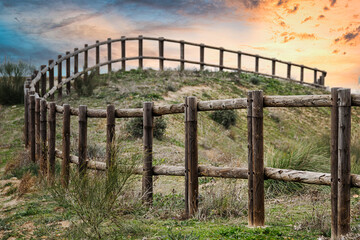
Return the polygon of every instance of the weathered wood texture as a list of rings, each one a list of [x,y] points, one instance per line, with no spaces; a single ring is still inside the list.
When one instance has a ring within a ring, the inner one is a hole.
[[[80,175],[84,175],[86,173],[87,165],[87,106],[83,105],[79,105],[79,141],[78,145],[79,155],[79,161],[78,170]]]
[[[242,56],[241,52],[238,52],[237,55],[237,63],[238,73],[241,73],[242,60]]]
[[[187,154],[187,159],[188,165],[187,163],[188,184],[188,190],[189,216],[194,216],[198,209],[198,195],[199,191],[198,186],[198,155],[197,132],[197,97],[187,97],[186,100],[185,113],[186,131],[187,145],[185,151],[186,156]]]
[[[46,82],[47,76],[46,72],[44,73],[42,73],[41,76],[41,96],[44,96],[46,93]],[[46,65],[41,65],[41,71],[46,68]]]
[[[36,148],[35,143],[36,145],[35,138],[35,95],[30,95],[29,100],[29,111],[30,119],[29,129],[30,147],[30,161],[32,162],[36,162]]]
[[[49,89],[53,88],[54,86],[54,68],[50,68],[49,71]],[[49,66],[53,64],[54,62],[54,60],[49,60],[48,62]],[[50,100],[53,100],[54,98],[54,96],[52,95],[50,95]]]
[[[99,44],[98,46],[99,42],[97,39],[96,44],[97,44],[95,54],[95,64],[98,65],[100,64],[100,48]],[[100,66],[96,67],[96,73],[99,74],[100,74],[100,67],[98,67]]]
[[[29,86],[28,82],[25,82],[24,85],[24,139],[25,147],[27,148],[29,145]]]
[[[204,71],[204,65],[205,67],[204,62],[204,46],[202,43],[200,46],[200,64],[201,62],[200,67],[201,72],[203,69]]]
[[[108,66],[108,73],[111,73],[112,69],[111,61],[112,57],[111,42],[111,38],[106,39],[108,40],[107,47],[107,51],[108,63],[109,61]]]
[[[338,188],[338,235],[341,236],[345,235],[350,232],[350,188],[351,178],[350,174],[351,166],[350,152],[351,136],[351,98],[350,89],[338,89],[339,105],[339,111],[338,154],[338,180],[339,178]]]
[[[259,71],[259,56],[256,56],[255,59],[255,72],[258,73]]]
[[[143,69],[143,61],[142,56],[143,58],[143,42],[142,35],[139,35],[138,46],[138,51],[139,61],[138,65],[139,69]]]
[[[185,57],[185,46],[184,41],[181,41],[180,44],[180,70],[183,71],[184,71],[185,67],[184,61]]]
[[[64,103],[63,108],[63,119],[62,140],[62,156],[61,179],[61,183],[63,187],[68,187],[69,182],[70,170],[70,120],[71,122],[70,113],[70,105]]]
[[[35,133],[36,151],[36,161],[38,162],[40,158],[41,147],[40,140],[40,103],[41,99],[40,98],[36,98],[35,101]]]
[[[60,86],[57,91],[58,91],[58,100],[61,100],[62,98],[62,89],[61,85],[62,79],[62,62],[60,61],[58,61],[58,73],[57,71],[58,76],[57,77],[58,81],[58,85]],[[60,55],[58,55],[58,59],[62,58],[62,56]]]
[[[248,225],[253,227],[254,223],[254,205],[253,200],[254,202],[253,195],[254,191],[253,186],[253,156],[252,135],[252,107],[253,99],[252,95],[253,95],[251,91],[249,91],[247,97],[247,117],[248,139]]]
[[[338,110],[339,112],[338,105],[338,88],[331,88],[331,98],[332,102],[331,113],[331,236],[334,240],[338,238],[337,230],[338,230],[337,224],[338,214],[338,139],[339,123],[338,119],[339,115]]]
[[[71,62],[70,61],[70,57],[66,59],[66,78],[70,78],[70,74],[71,75],[70,73],[71,69],[70,71],[70,66]],[[71,86],[70,82],[67,82],[66,85],[66,92],[69,96],[71,90]],[[66,53],[67,57],[68,55],[69,57],[70,53],[68,50]]]
[[[41,146],[40,165],[40,171],[42,176],[46,178],[47,172],[47,104],[46,100],[42,99],[40,102],[40,140]]]
[[[163,71],[164,69],[164,38],[162,37],[160,38],[159,39],[159,67],[160,71]]]
[[[107,168],[111,167],[112,164],[115,159],[116,154],[115,141],[115,106],[113,105],[108,105],[107,108],[107,134],[106,139],[107,137],[106,150],[106,162]]]
[[[219,59],[219,71],[223,71],[224,69],[224,49],[222,48],[220,48]]]
[[[254,226],[264,226],[265,219],[264,202],[264,164],[263,141],[263,91],[253,91],[252,95],[253,99],[252,108],[252,140],[253,152],[252,150],[253,158],[253,168],[254,172],[253,176],[254,178],[253,182],[254,190],[253,196],[254,200],[254,215],[253,220]]]
[[[126,59],[125,61],[126,55],[126,38],[127,37],[123,36],[121,38],[121,57],[125,60],[122,60],[121,65],[122,67],[120,68],[124,71],[126,71]]]
[[[143,105],[144,112],[143,115],[143,149],[144,153],[143,162],[143,169],[142,186],[142,190],[143,202],[147,204],[152,204],[153,196],[153,177],[152,171],[153,149],[153,132],[154,124],[152,110],[153,106],[153,102],[145,102]]]
[[[85,70],[83,77],[84,81],[84,85],[85,83],[87,86],[88,82],[88,70],[87,72],[88,64],[88,50],[85,50],[84,53],[84,72]],[[87,48],[88,46],[88,44],[85,44],[84,47]]]
[[[49,102],[48,122],[49,129],[48,148],[48,171],[47,176],[49,184],[53,184],[55,179],[55,152],[56,132],[56,113],[55,108],[56,104],[52,101],[50,104]]]

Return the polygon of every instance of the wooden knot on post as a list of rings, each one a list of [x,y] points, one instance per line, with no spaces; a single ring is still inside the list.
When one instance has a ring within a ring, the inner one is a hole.
[[[144,150],[143,167],[142,190],[143,202],[148,205],[151,205],[153,200],[153,173],[152,169],[153,151],[153,130],[154,126],[153,115],[153,102],[145,102],[143,105],[143,152]]]

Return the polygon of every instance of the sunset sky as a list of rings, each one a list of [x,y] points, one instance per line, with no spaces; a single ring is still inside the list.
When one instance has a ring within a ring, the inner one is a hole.
[[[116,38],[141,35],[155,37],[163,37],[218,46],[267,56],[319,68],[328,72],[325,85],[347,87],[359,89],[358,79],[360,75],[360,1],[354,0],[254,0],[151,0],[101,0],[96,1],[74,0],[0,0],[0,54],[2,63],[5,56],[15,61],[20,59],[31,62],[36,65],[45,64],[47,60],[74,48],[93,43],[97,40],[103,41],[109,37]],[[233,61],[230,57],[227,61]]]

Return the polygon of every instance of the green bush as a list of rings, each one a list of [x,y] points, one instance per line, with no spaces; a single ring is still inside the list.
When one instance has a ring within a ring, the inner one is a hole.
[[[100,79],[102,78],[98,75],[96,70],[94,69],[89,73],[85,79],[84,76],[76,78],[74,81],[74,86],[75,90],[79,96],[90,96],[92,95],[95,88],[104,84],[104,79]]]
[[[253,76],[250,78],[250,82],[255,85],[259,85],[260,81],[260,80],[257,76]]]
[[[227,129],[229,129],[229,127],[236,124],[236,122],[237,116],[235,111],[233,110],[221,110],[219,111],[213,111],[215,112],[211,113],[210,118],[216,122],[222,125]]]
[[[131,120],[127,122],[126,126],[126,130],[132,137],[137,138],[142,138],[143,134],[143,118],[132,118]],[[159,117],[154,119],[154,130],[153,134],[156,139],[160,140],[162,139],[164,135],[166,130],[167,124],[165,119],[161,117]]]
[[[34,69],[34,67],[26,63],[20,61],[17,63],[8,62],[0,64],[0,104],[6,105],[10,105],[23,103],[24,97],[24,83],[27,76],[31,75]]]

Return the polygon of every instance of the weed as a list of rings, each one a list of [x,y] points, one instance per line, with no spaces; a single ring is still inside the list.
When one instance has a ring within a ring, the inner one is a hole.
[[[143,118],[133,118],[127,122],[126,126],[126,130],[132,137],[137,138],[142,138],[143,136]],[[156,117],[154,123],[154,130],[153,134],[155,138],[160,140],[162,139],[164,135],[166,130],[167,124],[165,119],[161,117]]]
[[[28,172],[26,172],[22,177],[21,181],[17,190],[18,194],[19,198],[20,197],[29,192],[34,185],[35,183],[35,178]]]
[[[11,161],[7,163],[5,167],[4,178],[7,179],[14,177],[20,179],[22,178],[24,174],[29,173],[32,175],[37,176],[39,167],[36,163],[30,162],[29,163],[27,154],[22,153],[17,156]]]

